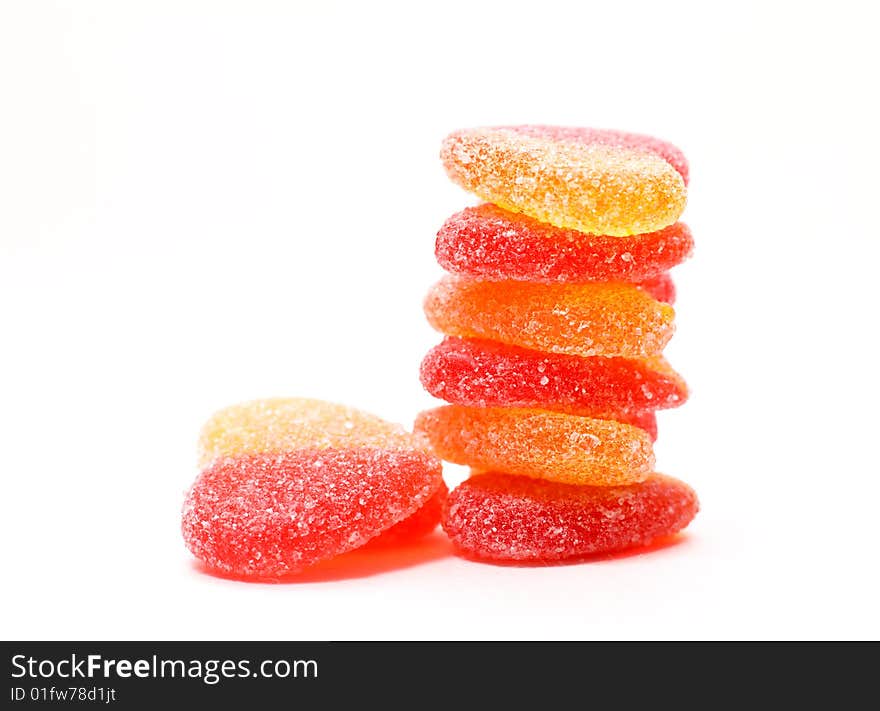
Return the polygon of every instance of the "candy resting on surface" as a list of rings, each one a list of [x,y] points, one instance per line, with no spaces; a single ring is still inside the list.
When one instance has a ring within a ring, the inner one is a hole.
[[[341,405],[300,398],[274,398],[230,406],[212,416],[201,431],[200,460],[204,468],[187,495],[183,512],[183,536],[190,551],[210,568],[239,577],[276,578],[361,546],[384,532],[398,541],[427,532],[445,495],[440,462],[421,441],[398,426],[370,414]]]
[[[310,449],[219,458],[199,475],[188,494],[183,508],[183,536],[190,551],[210,568],[240,577],[274,578],[297,572],[322,560],[359,547],[417,511],[441,486],[441,467],[435,457],[423,451],[386,450],[375,448],[349,449]]]
[[[584,356],[605,355],[609,356],[644,357],[659,354],[673,334],[673,307],[657,301],[636,287],[624,283],[570,284],[537,284],[525,282],[484,282],[448,275],[433,287],[426,298],[424,306],[427,318],[433,327],[445,334],[465,338],[482,338],[541,351]]]
[[[553,129],[549,127],[501,127],[469,129],[455,132],[445,139],[441,149],[441,157],[449,177],[456,183],[487,201],[514,212],[518,212],[556,226],[596,234],[622,236],[656,231],[674,223],[682,213],[686,200],[686,186],[681,174],[665,159],[639,142],[598,140],[597,133],[572,135],[569,129]]]
[[[649,544],[654,540],[680,531],[695,517],[699,507],[695,492],[681,481],[654,473],[643,482],[623,487],[575,486],[493,472],[473,475],[449,495],[442,523],[445,530],[458,550],[471,557],[500,561],[550,562],[600,553],[606,553]]]
[[[448,337],[428,352],[421,364],[420,375],[422,384],[430,394],[451,403],[477,407],[513,407],[538,408],[599,416],[605,413],[654,410],[679,406],[688,398],[687,385],[662,356],[645,359],[629,359],[617,357],[585,357],[544,353],[485,340],[473,340]]]
[[[313,449],[371,447],[408,449],[418,447],[418,443],[402,426],[388,422],[374,415],[342,405],[318,400],[302,398],[273,398],[246,402],[228,407],[215,413],[202,428],[199,441],[199,465],[204,466],[219,457],[263,452],[284,451],[306,448]]]
[[[364,548],[368,549],[401,545],[409,543],[429,534],[436,528],[440,521],[442,509],[445,504],[448,493],[447,487],[441,482],[440,487],[425,504],[412,514],[368,542]]]
[[[475,207],[470,207],[448,218],[437,234],[435,252],[438,262],[447,271],[483,280],[501,281],[506,280],[545,282],[640,281],[654,277],[684,261],[693,250],[693,238],[687,226],[679,222],[655,232],[624,237],[590,234],[556,227],[486,203]]]
[[[629,484],[643,480],[654,468],[654,456],[649,435],[640,428],[618,422],[537,410],[514,408],[475,408],[456,405],[448,405],[419,413],[415,425],[416,432],[424,434],[442,459],[482,470],[501,470],[511,473],[569,483],[601,485]]]

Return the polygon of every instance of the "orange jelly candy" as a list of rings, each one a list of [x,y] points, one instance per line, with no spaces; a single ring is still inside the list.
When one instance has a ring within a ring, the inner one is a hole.
[[[427,318],[433,327],[445,334],[465,338],[482,338],[545,352],[584,356],[618,356],[641,358],[659,354],[673,334],[674,309],[670,306],[659,302],[635,286],[621,283],[573,284],[537,284],[525,282],[482,282],[455,276],[447,276],[435,285],[426,298],[424,307]]]
[[[420,413],[415,422],[415,431],[425,435],[441,458],[454,463],[467,465],[479,470],[493,470],[573,484],[618,485],[639,482],[649,475],[655,465],[650,436],[637,427],[619,422],[537,410],[514,408],[478,408],[448,405]]]
[[[562,128],[525,126],[469,129],[455,132],[446,138],[441,148],[441,158],[448,174],[453,181],[485,200],[511,211],[522,213],[548,224],[594,234],[624,236],[657,231],[674,223],[685,209],[686,187],[683,175],[670,161],[641,137],[630,139],[616,132],[583,130],[574,132]],[[615,133],[621,140],[607,140]]]

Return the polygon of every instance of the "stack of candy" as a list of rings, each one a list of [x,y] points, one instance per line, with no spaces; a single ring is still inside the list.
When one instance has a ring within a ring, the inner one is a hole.
[[[398,545],[427,534],[436,527],[447,492],[439,461],[420,440],[399,427],[368,413],[332,403],[300,398],[275,398],[234,405],[216,413],[201,430],[199,459],[201,472],[185,498],[182,521],[183,538],[190,551],[211,570],[245,579],[275,579],[296,573],[319,562],[360,547]]]
[[[667,271],[688,257],[694,244],[688,227],[677,221],[686,203],[687,163],[679,149],[657,139],[614,131],[540,126],[522,126],[464,130],[448,136],[440,153],[450,179],[488,202],[451,216],[437,234],[436,257],[450,274],[433,287],[424,303],[427,319],[446,338],[428,353],[421,366],[421,382],[431,394],[452,404],[420,413],[415,432],[425,435],[441,458],[471,467],[471,477],[449,495],[441,523],[460,552],[475,559],[548,563],[647,544],[685,528],[699,509],[695,493],[681,481],[655,473],[652,442],[657,436],[655,411],[683,404],[688,395],[686,384],[661,355],[673,332],[675,290]]]

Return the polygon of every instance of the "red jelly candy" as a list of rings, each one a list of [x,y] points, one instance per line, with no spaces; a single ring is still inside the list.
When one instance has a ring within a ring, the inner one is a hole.
[[[458,550],[467,556],[491,561],[554,562],[600,553],[607,553],[649,544],[657,538],[675,533],[685,528],[697,513],[699,506],[695,492],[684,483],[673,478],[655,474],[642,482],[628,486],[595,486],[571,485],[531,478],[492,472],[472,476],[449,495],[442,522],[444,528]]]
[[[231,575],[256,578],[275,578],[300,571],[310,565],[358,547],[413,514],[431,499],[442,483],[440,462],[428,452],[372,448],[338,449],[330,448],[254,454],[219,458],[200,474],[186,497],[183,514],[183,536],[191,552],[209,567]]]
[[[671,277],[667,272],[635,283],[637,286],[658,301],[672,305],[675,301],[676,295],[675,285]]]
[[[439,525],[442,510],[445,505],[448,494],[448,489],[442,481],[440,487],[426,503],[414,513],[385,531],[381,534],[367,543],[364,549],[404,545],[425,536],[433,531]]]
[[[421,364],[421,383],[430,394],[451,403],[475,407],[512,407],[537,408],[628,421],[626,413],[634,414],[681,405],[688,397],[687,385],[662,356],[646,359],[595,356],[586,357],[546,353],[486,340],[448,337],[428,352]]]
[[[435,247],[436,258],[443,268],[451,272],[483,280],[500,281],[506,280],[543,282],[640,281],[654,277],[684,261],[693,251],[693,240],[690,229],[680,221],[655,232],[623,237],[591,234],[555,227],[547,223],[486,203],[475,207],[470,207],[450,217],[438,232]]]
[[[607,419],[611,419],[633,425],[647,432],[652,442],[656,442],[658,435],[658,429],[656,415],[652,409],[648,411],[638,411],[614,413],[607,413],[603,415]],[[601,413],[595,413],[593,417],[599,417]]]

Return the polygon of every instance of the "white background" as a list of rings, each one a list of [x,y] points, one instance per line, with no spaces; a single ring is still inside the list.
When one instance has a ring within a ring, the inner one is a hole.
[[[153,2],[3,2],[0,6],[0,369],[3,576],[2,635],[9,638],[793,638],[879,636],[877,406],[878,137],[876,18],[867,3],[586,3],[422,3]],[[492,567],[451,557],[441,534],[397,560],[352,562],[291,585],[251,585],[213,578],[196,570],[178,532],[181,498],[195,475],[194,444],[201,422],[217,408],[254,396],[305,395],[346,402],[408,425],[431,401],[418,384],[419,359],[439,337],[424,323],[420,300],[441,271],[433,261],[433,235],[446,216],[475,201],[446,180],[437,153],[442,136],[460,126],[528,122],[613,127],[651,133],[678,143],[692,162],[692,184],[686,218],[697,238],[697,255],[678,271],[678,332],[666,353],[691,384],[694,396],[682,410],[661,414],[658,467],[696,487],[704,508],[680,544],[648,555],[556,568]]]

